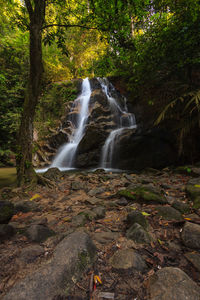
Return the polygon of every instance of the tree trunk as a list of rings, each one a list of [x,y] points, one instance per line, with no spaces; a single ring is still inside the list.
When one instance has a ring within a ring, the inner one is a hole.
[[[41,29],[44,22],[45,1],[41,0],[37,0],[35,6],[34,11],[29,11],[30,21],[30,65],[29,82],[27,92],[25,98],[22,117],[21,122],[19,133],[18,145],[17,166],[17,173],[18,185],[21,185],[35,181],[36,181],[36,174],[33,168],[32,163],[33,141],[33,125],[36,107],[40,91],[43,68],[42,59],[42,42]]]

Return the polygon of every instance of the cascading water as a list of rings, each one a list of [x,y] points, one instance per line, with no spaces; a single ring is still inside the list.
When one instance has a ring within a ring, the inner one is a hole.
[[[112,111],[115,117],[116,121],[116,128],[110,132],[109,136],[108,136],[102,149],[100,165],[100,168],[109,169],[114,169],[113,163],[113,159],[114,147],[119,137],[125,129],[133,129],[137,127],[135,118],[134,114],[128,112],[127,106],[126,105],[126,101],[124,101],[124,108],[123,110],[117,102],[117,100],[113,97],[112,96],[112,91],[110,91],[109,86],[114,92],[114,87],[109,83],[107,79],[100,79],[101,78],[98,79],[101,85],[102,89],[106,95],[110,105]]]
[[[84,134],[85,129],[85,125],[86,125],[89,113],[89,102],[91,94],[91,90],[89,80],[88,78],[87,78],[83,80],[82,85],[82,90],[81,94],[75,101],[76,104],[79,104],[80,110],[77,121],[76,128],[72,134],[71,134],[69,143],[67,143],[63,145],[53,161],[49,168],[56,167],[62,170],[72,169],[73,167],[75,157],[78,146]]]

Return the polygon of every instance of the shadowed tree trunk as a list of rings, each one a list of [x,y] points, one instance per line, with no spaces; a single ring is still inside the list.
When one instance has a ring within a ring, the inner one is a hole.
[[[41,30],[44,23],[45,17],[45,0],[34,0],[33,6],[29,0],[25,0],[25,4],[27,8],[29,15],[30,23],[29,27],[30,37],[30,68],[28,88],[26,94],[24,104],[23,111],[19,133],[18,145],[17,166],[17,171],[18,185],[22,185],[29,182],[36,181],[36,174],[33,168],[32,163],[33,141],[33,125],[35,113],[36,106],[38,102],[39,93],[40,93],[42,75],[43,71],[42,56],[42,35]]]

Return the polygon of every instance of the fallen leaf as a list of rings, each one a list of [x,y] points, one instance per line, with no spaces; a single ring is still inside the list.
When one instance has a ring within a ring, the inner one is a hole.
[[[150,214],[145,212],[141,212],[142,214],[142,215],[146,216],[150,216]]]
[[[41,196],[39,194],[35,194],[31,199],[30,197],[30,201],[37,199],[37,198],[41,198]]]

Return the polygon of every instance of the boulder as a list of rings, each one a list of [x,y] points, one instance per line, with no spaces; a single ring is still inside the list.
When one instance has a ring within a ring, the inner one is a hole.
[[[194,249],[200,249],[200,225],[194,224],[195,223],[186,222],[183,228],[181,236],[183,242],[185,246]]]
[[[200,179],[199,177],[194,179],[189,180],[186,186],[186,193],[190,200],[193,201],[193,207],[197,209],[199,209],[200,207]]]
[[[176,300],[200,300],[200,287],[193,281],[188,277],[188,275],[178,268],[169,267],[165,267],[157,272],[152,276],[151,276],[149,280],[148,291],[150,296],[148,300],[167,300],[171,299]]]
[[[134,223],[127,231],[126,234],[127,238],[131,239],[136,243],[143,244],[147,244],[151,242],[151,238],[147,231],[145,231],[143,227],[139,224],[138,223]]]
[[[59,179],[63,176],[62,175],[61,171],[57,168],[53,167],[55,168],[49,168],[43,175],[44,177],[50,180],[56,181],[61,180]]]
[[[166,220],[170,220],[183,221],[183,218],[180,212],[174,208],[169,206],[157,206],[156,209],[158,212],[158,216],[160,216],[164,219]]]
[[[40,256],[44,254],[45,251],[44,248],[39,245],[33,245],[26,247],[22,249],[19,258],[19,260],[27,264],[32,263]]]
[[[15,229],[9,224],[0,224],[0,242],[4,241],[4,240],[8,239],[14,235],[15,233]]]
[[[54,231],[51,230],[47,227],[43,225],[39,225],[35,224],[36,225],[31,225],[28,229],[27,228],[26,235],[30,241],[37,242],[42,242],[46,240],[49,237],[55,234]]]
[[[160,194],[155,190],[151,188],[144,186],[140,185],[142,186],[138,186],[131,188],[120,190],[118,191],[118,195],[121,196],[122,196],[133,201],[144,202],[148,204],[149,203],[158,203],[162,204],[167,203],[167,201],[164,196],[163,196]]]
[[[11,219],[15,212],[14,210],[14,206],[11,202],[7,201],[0,201],[0,224],[8,223],[10,219]]]
[[[143,227],[145,229],[147,229],[148,225],[148,221],[146,219],[144,215],[142,215],[142,213],[135,211],[132,212],[127,215],[127,217],[126,222],[129,227],[136,223],[137,223]]]
[[[135,251],[131,249],[121,249],[123,250],[119,250],[116,252],[114,254],[110,259],[110,263],[113,268],[116,269],[123,270],[134,269],[137,271],[144,272],[147,268],[147,266],[145,262],[141,256]]]
[[[117,167],[121,169],[136,170],[142,170],[149,167],[160,169],[173,164],[178,160],[177,152],[174,146],[174,139],[169,132],[163,130],[158,128],[156,128],[146,132],[140,132],[139,130],[135,133],[130,131],[128,135],[127,132],[121,134],[119,141],[115,148],[118,156],[117,161]]]
[[[95,255],[95,247],[88,235],[85,233],[80,231],[71,234],[62,240],[56,247],[51,260],[36,271],[15,284],[2,300],[36,300],[40,299],[51,300],[57,295],[64,296],[68,295],[68,291],[74,280],[79,279],[80,277],[94,261]]]

